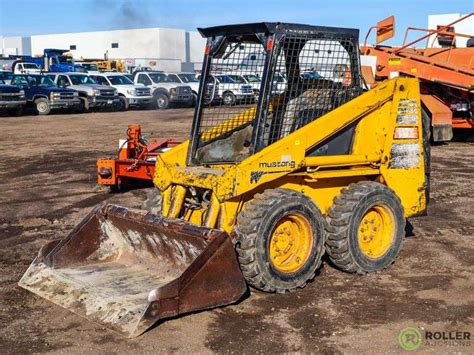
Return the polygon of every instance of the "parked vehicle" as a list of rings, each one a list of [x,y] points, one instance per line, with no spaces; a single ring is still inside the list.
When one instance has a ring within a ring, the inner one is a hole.
[[[85,70],[82,66],[75,64],[73,57],[70,55],[66,55],[69,50],[57,49],[44,49],[43,56],[16,56],[17,60],[12,64],[12,71],[16,72],[15,71],[17,65],[21,63],[33,63],[37,65],[39,69],[49,72],[84,72]]]
[[[172,82],[179,83],[190,86],[192,90],[194,98],[194,102],[195,101],[197,100],[197,96],[199,89],[199,79],[195,73],[187,72],[185,73],[168,73],[168,79],[172,81]]]
[[[126,110],[130,107],[138,107],[142,108],[149,107],[153,101],[153,97],[151,94],[151,89],[142,85],[135,84],[127,77],[119,73],[101,73],[103,74],[90,75],[98,84],[115,88],[118,92],[120,103],[120,110]]]
[[[139,84],[143,84],[151,89],[154,101],[158,109],[166,109],[170,107],[170,105],[185,105],[189,106],[194,104],[194,99],[191,87],[188,85],[179,84],[170,80],[165,72],[151,71],[139,71],[134,74],[134,83]]]
[[[13,72],[4,70],[0,70],[0,80],[4,82],[4,84],[9,84],[11,83],[11,79],[13,75]]]
[[[24,90],[28,105],[34,106],[39,115],[47,115],[52,111],[50,110],[65,108],[73,110],[79,109],[81,103],[77,91],[71,89],[58,87],[49,76],[38,74],[15,74],[12,78],[12,84],[17,86]]]
[[[99,69],[96,63],[90,62],[81,61],[79,62],[75,62],[76,65],[81,67],[84,68],[85,72],[86,72],[89,74],[99,74]]]
[[[81,101],[81,110],[86,111],[92,108],[103,108],[116,109],[120,106],[120,101],[117,90],[109,86],[99,85],[90,75],[83,73],[52,73],[48,74],[57,85],[64,88],[67,87],[77,90]]]
[[[38,65],[34,63],[24,62],[18,62],[14,64],[13,70],[14,74],[41,74],[41,69]]]
[[[6,112],[12,115],[19,116],[23,111],[24,107],[26,103],[25,91],[18,86],[8,85],[2,80],[0,80],[0,113],[4,113]]]
[[[246,83],[244,79],[241,76],[240,79],[235,80],[228,75],[224,74],[214,75],[214,78],[217,82],[216,89],[214,97],[222,101],[226,105],[233,105],[239,102],[253,102],[255,99],[255,95],[252,86]]]
[[[257,75],[253,74],[241,74],[229,73],[225,75],[227,75],[235,81],[235,82],[243,84],[247,84],[251,86],[253,91],[256,98],[258,98],[259,93],[261,84],[261,80]]]

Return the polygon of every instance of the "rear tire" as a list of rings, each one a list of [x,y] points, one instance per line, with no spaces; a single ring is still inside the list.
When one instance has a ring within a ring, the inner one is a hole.
[[[40,115],[48,115],[51,111],[50,104],[48,100],[44,98],[39,98],[34,101],[37,113]]]
[[[311,199],[299,192],[283,189],[274,189],[255,195],[254,199],[246,203],[245,208],[238,216],[235,231],[237,236],[236,243],[236,250],[243,275],[251,286],[262,291],[282,293],[304,287],[315,275],[316,271],[321,264],[321,259],[324,253],[324,220],[321,213]]]
[[[393,263],[400,251],[403,238],[405,234],[405,223],[404,212],[399,198],[393,191],[384,185],[375,182],[365,181],[352,184],[341,192],[334,200],[334,204],[330,207],[327,218],[327,234],[326,249],[332,262],[343,271],[362,274],[383,269]]]

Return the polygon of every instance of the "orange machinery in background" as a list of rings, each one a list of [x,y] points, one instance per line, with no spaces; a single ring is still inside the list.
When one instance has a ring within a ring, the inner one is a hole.
[[[136,124],[128,126],[127,135],[127,139],[120,141],[119,145],[118,158],[99,159],[97,163],[97,169],[98,183],[102,185],[110,186],[112,191],[119,191],[124,188],[147,183],[152,184],[152,181],[155,169],[156,156],[170,149],[181,142],[173,138],[168,138],[156,140],[148,143],[141,133],[141,126]]]
[[[440,25],[436,30],[413,27],[407,28],[403,45],[399,47],[385,46],[380,43],[393,37],[395,30],[395,22],[393,16],[383,20],[368,30],[364,45],[360,47],[363,55],[376,57],[375,73],[372,67],[363,66],[363,73],[367,83],[375,85],[379,82],[395,76],[417,77],[420,81],[421,98],[424,112],[431,117],[431,137],[434,142],[450,141],[453,135],[453,129],[474,129],[473,99],[474,87],[474,36],[467,34],[461,34],[454,31],[454,25],[471,17],[473,12],[447,25]],[[422,31],[427,33],[405,45],[409,31]],[[376,29],[377,35],[376,46],[367,46],[367,40],[372,29]],[[456,37],[469,37],[466,48],[456,47]],[[426,40],[426,46],[422,49],[416,49],[411,46]],[[440,44],[440,49],[431,47],[436,40]]]

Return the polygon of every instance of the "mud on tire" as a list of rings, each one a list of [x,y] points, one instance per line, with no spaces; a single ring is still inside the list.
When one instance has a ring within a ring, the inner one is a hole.
[[[399,198],[393,191],[384,185],[376,182],[365,181],[352,184],[341,192],[334,200],[334,204],[329,209],[326,226],[327,232],[326,249],[333,264],[343,271],[362,274],[383,269],[392,264],[400,251],[403,238],[405,234],[405,223],[404,212]],[[373,258],[366,255],[361,249],[359,237],[360,225],[363,218],[375,206],[382,206],[393,216],[393,235],[385,253],[379,257]]]
[[[324,220],[321,213],[311,199],[299,192],[283,189],[265,190],[262,194],[257,194],[251,201],[247,202],[243,210],[238,216],[235,229],[236,235],[236,249],[242,272],[248,284],[257,289],[267,292],[275,292],[282,293],[304,287],[314,276],[321,263],[321,259],[324,253]],[[306,258],[299,269],[294,272],[282,272],[275,268],[270,258],[270,239],[277,225],[286,217],[292,214],[302,216],[308,222],[312,235],[310,248]]]

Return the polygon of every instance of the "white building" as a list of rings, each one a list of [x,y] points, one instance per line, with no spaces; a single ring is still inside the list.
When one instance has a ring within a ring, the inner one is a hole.
[[[17,55],[31,55],[31,38],[29,37],[13,36],[15,37],[6,37],[0,36],[0,56]]]
[[[25,37],[31,41],[29,43],[20,41],[21,37],[5,37],[0,40],[3,55],[16,54],[24,54],[41,55],[46,48],[69,49],[75,59],[102,59],[106,56],[110,59],[124,59],[129,66],[148,66],[158,70],[173,71],[192,71],[196,69],[200,69],[204,52],[205,41],[198,32],[190,32],[179,29],[153,28],[146,28],[142,29],[134,29],[75,33],[36,35]],[[28,52],[28,43],[30,48]]]
[[[440,25],[444,26],[449,24],[463,17],[467,14],[451,13],[453,14],[448,14],[432,15],[428,16],[428,29],[437,29],[437,26]],[[473,36],[474,38],[474,16],[472,16],[454,25],[454,31],[457,33]],[[468,38],[456,36],[456,47],[466,47],[466,45]],[[435,40],[435,36],[431,36],[429,43],[430,46],[433,45],[433,47],[439,47],[439,43]]]

